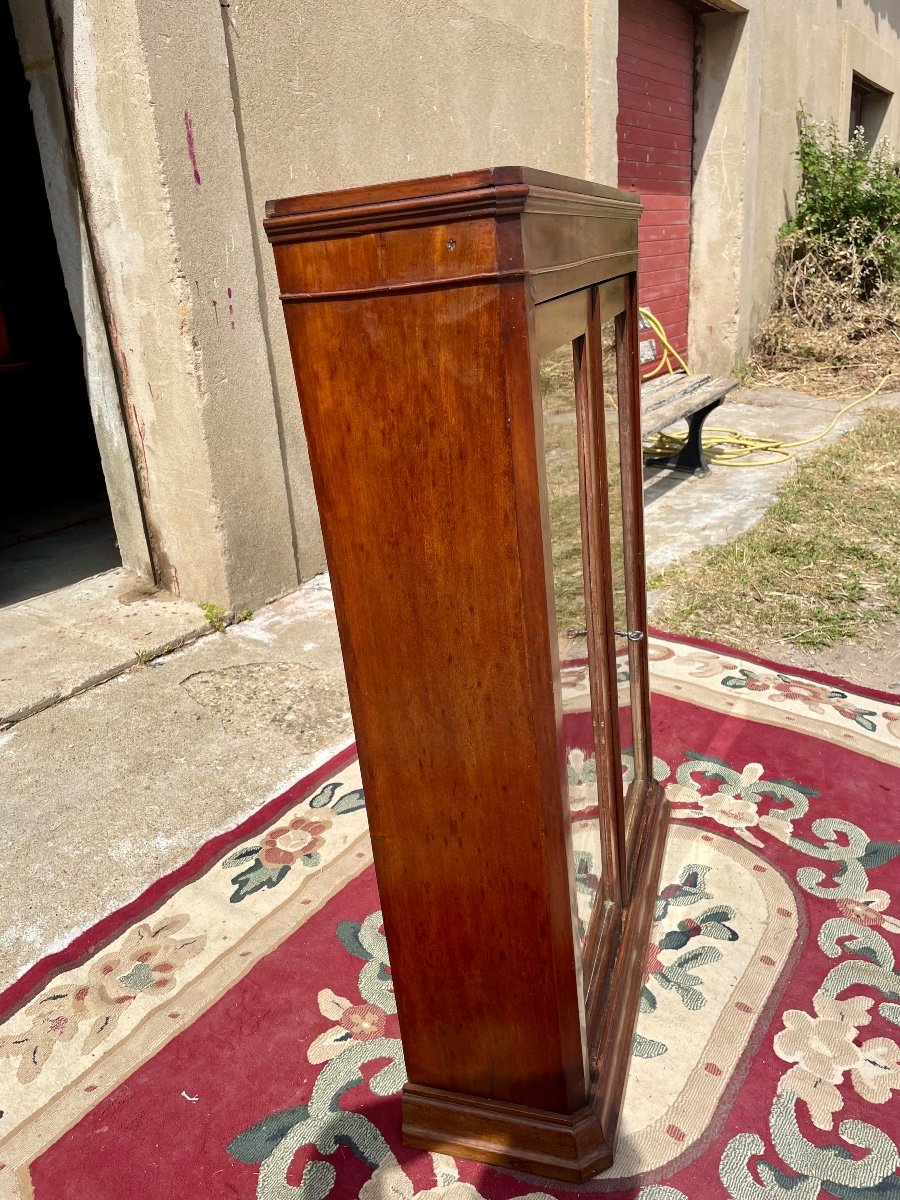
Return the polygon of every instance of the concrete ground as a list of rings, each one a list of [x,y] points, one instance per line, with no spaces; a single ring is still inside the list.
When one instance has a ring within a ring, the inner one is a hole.
[[[0,724],[17,721],[120,674],[124,670],[172,645],[200,637],[212,631],[198,606],[148,588],[121,568],[86,577],[63,587],[0,608]],[[24,574],[30,571],[29,554],[34,554],[34,542],[3,552],[2,560],[12,577],[11,560],[20,562]],[[66,552],[66,534],[42,541],[53,541],[62,557]],[[90,562],[90,553],[77,561]]]
[[[0,610],[0,712],[0,787],[5,800],[0,818],[0,874],[4,920],[0,929],[0,988],[38,958],[139,893],[162,874],[181,864],[209,837],[234,825],[353,736],[328,578],[322,576],[222,633],[213,633],[196,605],[143,591],[118,569]],[[647,481],[647,547],[651,571],[700,546],[728,539],[749,526],[764,512],[790,465],[749,471],[717,467],[703,480],[654,471]],[[714,423],[793,440],[825,425],[841,404],[778,392],[742,394],[718,411]],[[853,647],[832,652],[831,661],[799,662],[888,688],[900,672],[897,653]],[[180,641],[188,644],[144,666],[137,652],[154,651]],[[781,646],[748,648],[778,659],[797,661]],[[861,417],[862,407],[842,420],[834,437]],[[887,644],[900,647],[900,628]]]
[[[236,824],[352,736],[330,589],[322,576],[247,621],[201,639],[146,666],[138,666],[0,731],[0,872],[3,920],[0,930],[0,989],[35,960],[136,895],[161,875],[186,861],[207,838]],[[172,614],[172,629],[182,626],[181,611]]]

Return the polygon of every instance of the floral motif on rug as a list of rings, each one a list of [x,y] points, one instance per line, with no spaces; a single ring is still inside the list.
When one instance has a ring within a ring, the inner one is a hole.
[[[761,847],[747,827],[758,826],[801,855],[833,864],[831,873],[800,866],[796,878],[804,892],[835,902],[841,915],[824,920],[817,939],[825,955],[842,958],[811,998],[813,1014],[787,1008],[770,1047],[789,1069],[770,1075],[770,1158],[760,1158],[751,1174],[749,1163],[768,1148],[757,1132],[740,1134],[727,1142],[719,1163],[719,1182],[731,1197],[784,1194],[860,1196],[900,1194],[895,1143],[874,1124],[855,1120],[840,1126],[841,1141],[823,1147],[804,1134],[798,1106],[817,1129],[832,1131],[835,1115],[851,1097],[884,1106],[900,1086],[900,1047],[892,1037],[858,1038],[875,1005],[886,1023],[900,1025],[900,981],[890,949],[873,923],[900,925],[869,905],[867,868],[883,866],[900,853],[900,844],[873,844],[859,828],[824,817],[813,821],[811,831],[820,841],[792,840],[790,818],[803,816],[819,792],[784,779],[768,780],[758,762],[735,770],[719,759],[688,752],[669,789],[673,804],[698,806],[685,816],[710,819]],[[765,1029],[759,1019],[771,1013],[786,981],[784,968],[797,957],[802,918],[791,883],[770,862],[719,834],[674,827],[654,916],[627,1095],[641,1100],[625,1106],[614,1167],[602,1177],[578,1190],[619,1192],[704,1149],[734,1104]],[[368,1085],[376,1096],[403,1084],[402,1048],[387,1026],[395,1008],[379,912],[357,924],[342,922],[335,933],[344,950],[365,960],[358,979],[359,1000],[319,992],[322,1016],[355,1014],[314,1039],[307,1052],[310,1062],[320,1062],[325,1045],[330,1066],[316,1080],[309,1106],[269,1115],[228,1144],[234,1158],[260,1167],[259,1198],[280,1196],[298,1155],[331,1155],[348,1146],[374,1173],[359,1195],[491,1197],[501,1173],[433,1158],[434,1177],[454,1182],[420,1190],[419,1171],[411,1177],[374,1124],[341,1104],[341,1096],[362,1085],[365,1065],[380,1064]],[[312,1156],[297,1186],[301,1196],[337,1181],[332,1165]],[[640,1192],[641,1200],[687,1193],[650,1184]],[[876,994],[844,996],[862,984]],[[758,818],[761,805],[773,814],[768,825]],[[459,1171],[483,1182],[461,1184]],[[872,1150],[869,1160],[856,1157],[860,1147]],[[704,794],[697,779],[717,787]]]
[[[52,1200],[233,1196],[250,1199],[546,1200],[582,1192],[643,1200],[900,1198],[900,975],[895,958],[900,926],[894,899],[900,891],[900,708],[842,686],[807,680],[721,650],[659,638],[652,643],[656,773],[666,786],[674,818],[654,914],[615,1162],[610,1171],[585,1185],[561,1185],[406,1148],[400,1135],[399,1091],[405,1077],[386,941],[380,918],[358,770],[350,760],[293,790],[154,905],[23,996],[0,1032],[0,1197]],[[563,674],[574,822],[590,818],[595,775],[578,665]],[[597,866],[587,859],[578,867],[587,881]]]

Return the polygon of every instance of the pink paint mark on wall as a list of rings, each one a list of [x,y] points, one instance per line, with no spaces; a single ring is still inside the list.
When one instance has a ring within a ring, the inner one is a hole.
[[[150,477],[146,449],[146,434],[145,423],[140,417],[132,400],[129,404],[131,410],[133,425],[138,434],[143,471],[143,479],[147,498],[150,498]],[[151,387],[151,396],[153,395]]]
[[[202,182],[197,163],[196,152],[192,121],[189,113],[186,110],[183,117],[185,129],[188,152],[195,182],[199,186]]]
[[[227,290],[227,296],[229,301],[228,310],[230,321],[230,326],[233,331],[235,328],[234,315],[233,294],[233,290],[229,287]]]

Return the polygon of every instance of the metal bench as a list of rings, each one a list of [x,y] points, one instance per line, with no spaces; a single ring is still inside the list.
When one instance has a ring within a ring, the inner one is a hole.
[[[702,429],[706,419],[739,384],[734,377],[712,378],[708,375],[688,375],[681,372],[650,380],[642,386],[642,433],[644,437],[661,432],[679,420],[686,419],[688,423],[687,439],[682,447],[672,453],[659,455],[651,453],[644,455],[645,465],[667,467],[699,475],[706,475],[710,469],[702,449]]]

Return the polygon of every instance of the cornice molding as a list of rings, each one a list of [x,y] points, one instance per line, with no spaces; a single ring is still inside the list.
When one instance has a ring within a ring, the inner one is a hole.
[[[527,213],[607,218],[613,216],[636,221],[642,209],[638,199],[612,188],[522,168],[495,168],[488,171],[434,178],[434,191],[424,191],[425,180],[355,189],[268,202],[264,226],[270,243],[301,242],[482,219],[495,219]]]

